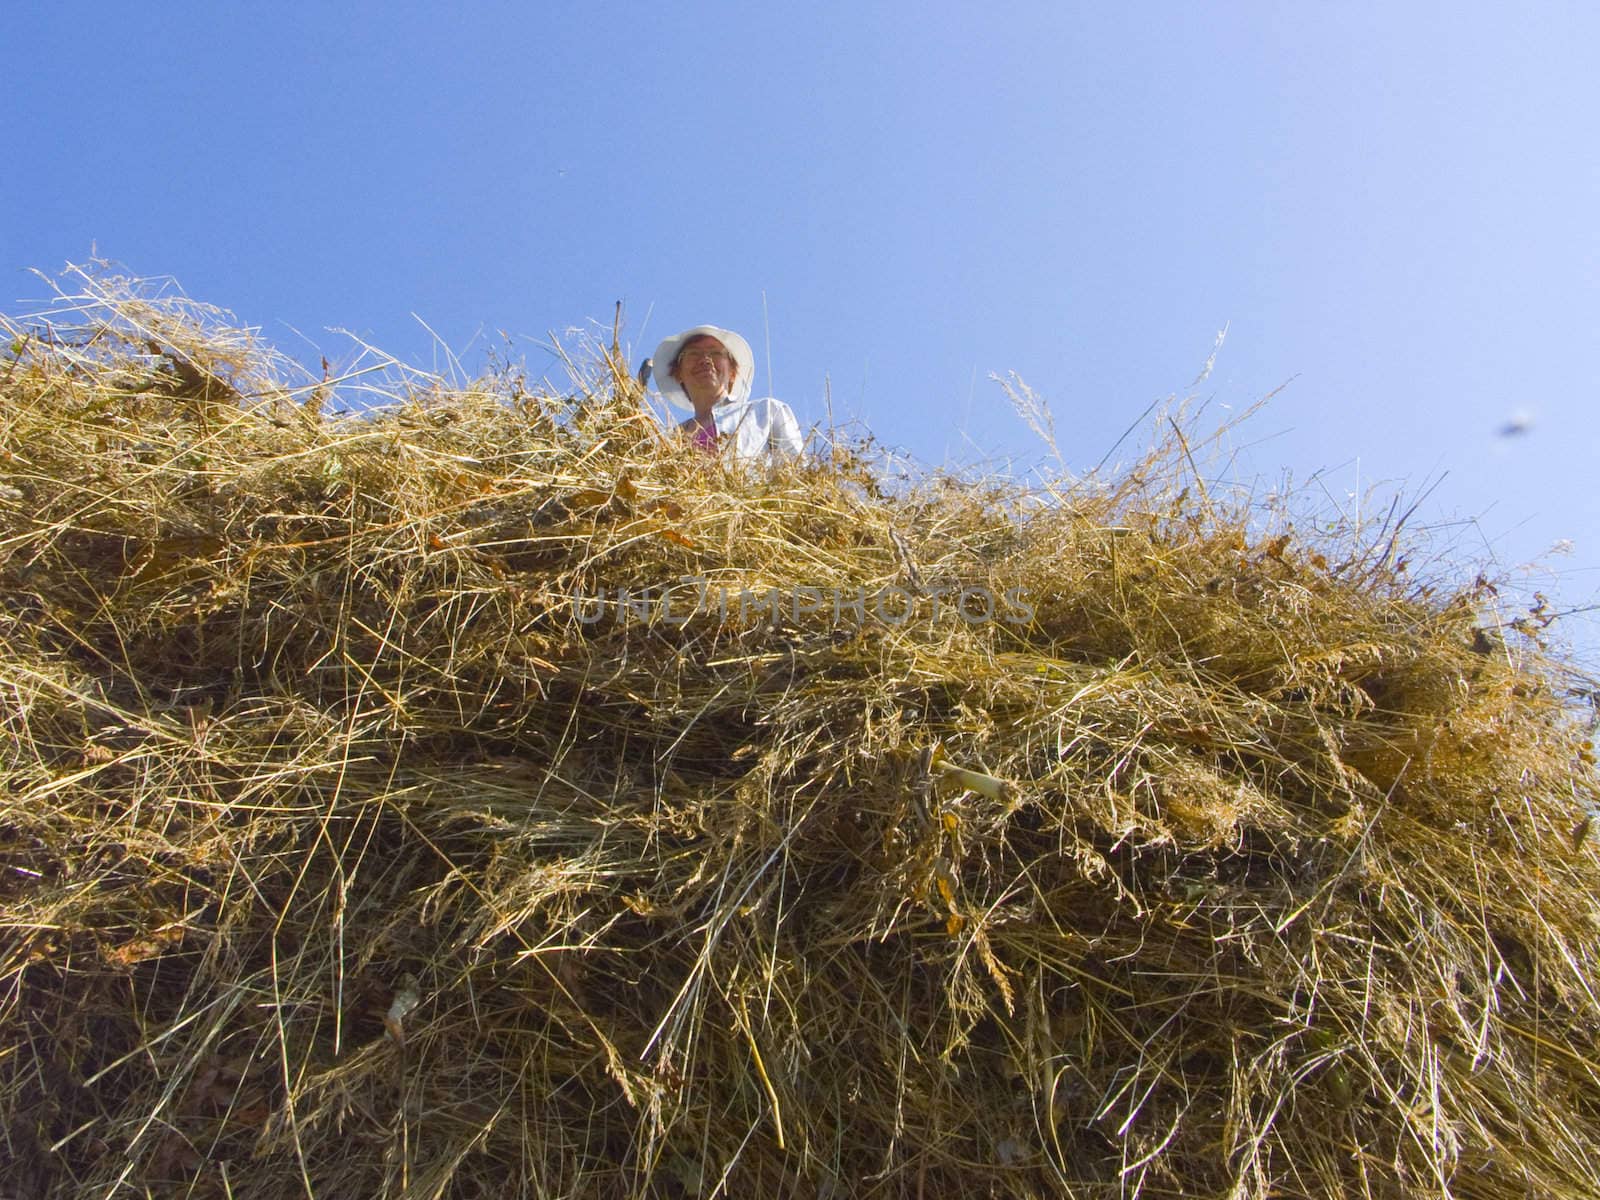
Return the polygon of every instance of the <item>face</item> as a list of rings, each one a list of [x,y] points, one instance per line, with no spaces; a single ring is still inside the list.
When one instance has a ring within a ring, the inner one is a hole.
[[[681,350],[670,372],[694,401],[704,398],[719,399],[728,393],[737,374],[737,365],[719,341],[708,335],[699,335],[688,342]]]

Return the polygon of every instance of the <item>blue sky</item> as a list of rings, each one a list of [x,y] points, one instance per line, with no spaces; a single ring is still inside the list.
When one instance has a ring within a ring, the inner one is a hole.
[[[443,362],[427,326],[470,367],[507,335],[537,373],[552,369],[549,334],[610,318],[619,299],[637,358],[671,331],[706,321],[742,330],[758,351],[757,390],[785,397],[807,425],[834,411],[929,464],[1034,464],[1042,452],[988,375],[1015,371],[1050,402],[1068,467],[1091,468],[1152,400],[1186,390],[1225,324],[1229,335],[1200,394],[1224,415],[1293,380],[1239,435],[1241,479],[1318,478],[1334,498],[1375,485],[1431,492],[1417,519],[1443,528],[1469,572],[1481,561],[1509,570],[1572,541],[1530,580],[1573,608],[1600,600],[1600,508],[1591,474],[1600,361],[1599,9],[1590,4],[924,3],[715,4],[170,3],[19,4],[8,8],[0,92],[9,120],[0,195],[0,302],[9,310],[43,290],[25,271],[83,261],[95,250],[140,275],[169,275],[305,361],[353,356],[335,326],[422,366]],[[1597,626],[1574,619],[1568,631],[1593,659]],[[1515,439],[1495,432],[1520,413],[1531,428]]]

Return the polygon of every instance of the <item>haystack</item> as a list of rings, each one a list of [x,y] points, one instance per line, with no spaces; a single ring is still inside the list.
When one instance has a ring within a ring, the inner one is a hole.
[[[508,369],[470,385],[414,375],[304,380],[218,313],[88,271],[42,313],[10,319],[0,377],[0,1151],[6,1197],[1366,1197],[1600,1196],[1600,863],[1588,825],[1599,799],[1580,680],[1538,646],[1540,615],[1498,613],[1492,582],[1416,561],[1405,531],[1263,510],[1209,485],[1187,430],[1116,476],[1020,485],[884,475],[842,441],[789,468],[741,474],[663,441],[619,358],[600,352],[568,388],[534,387]],[[351,398],[362,385],[387,392],[381,412]]]

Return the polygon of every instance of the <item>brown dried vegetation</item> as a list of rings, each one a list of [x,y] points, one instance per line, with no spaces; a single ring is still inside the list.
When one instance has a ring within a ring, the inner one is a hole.
[[[469,386],[389,372],[383,413],[334,415],[359,378],[306,381],[210,311],[90,272],[43,314],[7,321],[0,403],[0,1156],[13,1165],[0,1193],[25,1197],[1353,1196],[1594,1196],[1600,1171],[1600,863],[1586,823],[1597,802],[1593,755],[1562,669],[1527,638],[1484,628],[1489,586],[1416,585],[1393,527],[1294,532],[1272,515],[1206,494],[1181,433],[1117,477],[1020,486],[880,479],[844,444],[792,468],[745,477],[681,454],[643,416],[625,363],[602,353],[565,395],[529,389],[509,372]],[[930,594],[965,587],[1021,597],[1031,618],[971,621]],[[902,588],[915,611],[794,611],[793,598]],[[783,612],[737,602],[776,587]],[[635,595],[672,585],[671,608]]]

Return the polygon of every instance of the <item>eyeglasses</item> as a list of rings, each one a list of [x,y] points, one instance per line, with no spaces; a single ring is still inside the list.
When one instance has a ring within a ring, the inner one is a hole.
[[[688,348],[680,352],[677,361],[681,363],[688,363],[697,360],[703,360],[715,363],[731,361],[731,357],[727,352],[720,349]]]

